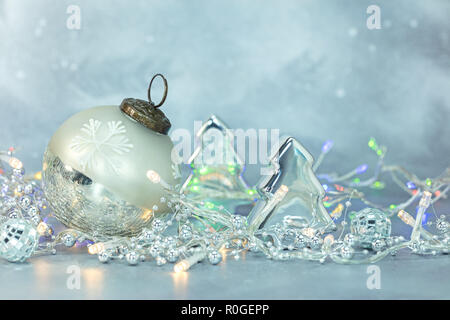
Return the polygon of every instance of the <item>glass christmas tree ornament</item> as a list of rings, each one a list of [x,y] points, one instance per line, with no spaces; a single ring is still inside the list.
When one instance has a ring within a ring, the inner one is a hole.
[[[44,155],[43,166],[43,183],[45,194],[57,218],[67,226],[90,234],[111,235],[135,235],[147,226],[153,216],[169,212],[168,206],[158,201],[166,192],[161,185],[149,181],[148,172],[153,172],[152,177],[158,176],[159,180],[170,186],[179,183],[179,168],[171,161],[172,141],[167,135],[171,125],[163,112],[159,110],[167,95],[167,80],[159,73],[152,78],[148,91],[148,101],[130,98],[123,100],[120,106],[101,106],[81,111],[65,121],[52,137]],[[153,81],[158,75],[164,80],[165,90],[163,100],[156,106],[151,100],[150,92]]]
[[[250,228],[254,230],[265,228],[278,224],[288,223],[292,221],[292,226],[296,226],[297,222],[302,221],[300,228],[312,228],[317,231],[326,232],[334,230],[336,227],[323,205],[324,189],[316,177],[312,169],[313,159],[311,155],[298,141],[289,136],[281,145],[275,154],[271,157],[270,164],[271,174],[262,177],[258,185],[258,192],[261,197],[256,204],[249,216],[249,220]]]
[[[182,192],[193,198],[198,197],[204,200],[205,194],[217,198],[240,198],[249,199],[253,198],[249,188],[242,176],[245,166],[235,150],[233,145],[234,135],[224,122],[213,114],[202,126],[196,134],[196,148],[189,159],[189,163],[193,171],[183,185]]]
[[[200,128],[196,133],[195,140],[196,148],[188,161],[191,167],[191,173],[182,186],[181,192],[186,195],[189,199],[201,201],[206,209],[214,210],[223,207],[233,213],[248,213],[251,209],[252,204],[257,195],[256,191],[250,188],[245,181],[242,176],[245,169],[244,163],[237,153],[234,147],[234,135],[225,123],[213,114]]]
[[[11,262],[23,262],[33,254],[38,245],[39,235],[35,227],[29,221],[19,218],[17,219],[9,219],[0,226],[0,256]]]
[[[372,208],[366,208],[362,210],[355,213],[351,221],[351,227],[350,225],[351,234],[355,236],[358,240],[358,244],[362,247],[367,248],[371,248],[374,246],[372,244],[377,240],[383,240],[389,237],[391,233],[391,222],[384,212],[378,209]]]

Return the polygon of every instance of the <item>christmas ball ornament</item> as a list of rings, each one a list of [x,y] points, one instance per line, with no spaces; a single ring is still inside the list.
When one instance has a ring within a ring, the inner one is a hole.
[[[126,259],[129,265],[137,265],[139,262],[139,255],[134,251],[130,251],[130,252],[126,254]]]
[[[381,239],[385,239],[389,237],[391,233],[391,222],[389,218],[380,210],[373,208],[367,208],[355,213],[353,218],[351,222],[351,234],[358,238],[358,244],[365,248],[373,248],[372,243],[376,240]],[[378,249],[381,244],[377,242],[376,248]]]
[[[436,223],[436,227],[437,229],[440,233],[444,233],[448,232],[448,228],[449,228],[448,222],[443,219],[438,219]]]
[[[350,233],[349,233],[344,236],[344,243],[349,246],[352,247],[356,246],[358,240],[356,236]]]
[[[342,258],[347,259],[351,259],[353,257],[354,253],[354,249],[350,246],[343,246],[340,251]]]
[[[221,262],[222,260],[222,256],[219,251],[215,250],[209,252],[207,258],[208,256],[208,260],[211,264],[215,265]]]
[[[23,262],[32,255],[38,245],[39,235],[35,227],[28,221],[24,219],[10,219],[2,224],[0,227],[0,256],[11,262]]]
[[[90,234],[111,235],[137,235],[156,216],[169,212],[167,205],[159,201],[166,193],[165,189],[179,183],[179,168],[171,161],[172,141],[167,135],[171,125],[163,112],[158,109],[164,102],[167,94],[167,81],[162,75],[158,74],[152,78],[148,91],[149,102],[131,98],[124,99],[120,106],[101,106],[81,111],[65,121],[52,137],[45,152],[43,162],[43,183],[45,194],[57,218],[67,226]],[[150,92],[153,81],[158,75],[164,80],[165,90],[162,101],[157,105],[152,102]]]
[[[372,249],[375,251],[379,251],[383,250],[386,245],[386,242],[382,239],[377,239],[372,242]]]

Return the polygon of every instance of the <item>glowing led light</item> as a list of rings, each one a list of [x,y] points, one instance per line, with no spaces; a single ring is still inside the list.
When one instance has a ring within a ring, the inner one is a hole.
[[[8,162],[11,167],[15,169],[22,169],[23,165],[21,161],[19,159],[12,157],[10,157]]]
[[[366,170],[367,172],[368,166],[367,164],[363,164],[359,166],[355,169],[355,171],[357,174],[361,174],[365,172]]]
[[[203,168],[199,169],[199,173],[202,175],[209,173],[208,172],[208,168],[206,167],[201,167]]]
[[[333,218],[339,218],[341,215],[343,211],[344,207],[345,206],[341,203],[339,203],[334,209],[331,213],[330,216]]]
[[[353,181],[355,184],[359,184],[361,180],[359,179],[361,178],[357,178],[353,179]]]
[[[191,256],[176,263],[174,267],[174,272],[177,273],[183,272],[188,270],[191,266],[201,261],[205,258],[206,254],[202,251],[195,253]]]
[[[396,208],[396,205],[394,204],[392,204],[388,207],[392,210]]]
[[[189,263],[185,260],[183,260],[174,265],[174,272],[178,273],[183,272],[188,270],[190,266],[189,267]]]
[[[146,175],[149,180],[153,183],[160,183],[161,179],[159,174],[156,172],[152,170],[148,170]]]
[[[430,206],[431,202],[431,198],[432,196],[431,192],[427,191],[424,191],[421,199],[419,203],[419,206],[424,208],[428,208]]]
[[[149,220],[152,216],[153,215],[153,211],[148,209],[146,210],[145,210],[141,216],[141,219],[145,221]]]
[[[216,206],[211,202],[206,202],[205,205],[205,207],[209,209],[212,209]]]
[[[313,228],[305,228],[301,230],[302,233],[310,238],[314,237],[316,233],[316,230]]]
[[[400,210],[397,215],[402,221],[411,226],[414,226],[415,220],[410,214],[403,210]]]
[[[368,141],[368,145],[371,149],[375,149],[377,145],[376,146],[376,142],[374,138],[370,138],[369,143]]]
[[[407,188],[412,189],[416,189],[416,186],[413,182],[409,181],[407,182],[406,183]]]
[[[431,179],[427,178],[425,182],[427,186],[431,186],[432,184],[432,183]]]
[[[376,181],[372,184],[372,188],[379,190],[384,188],[385,186],[385,184],[384,183],[379,181]]]
[[[429,217],[430,217],[430,213],[429,212],[425,212],[423,215],[422,220],[422,225],[426,225]]]
[[[328,185],[324,184],[322,186],[325,191],[327,192],[329,188]]]
[[[100,252],[104,251],[104,244],[100,242],[98,243],[96,243],[89,246],[88,249],[89,254],[96,254]]]
[[[48,225],[44,222],[40,222],[37,227],[38,228],[36,228],[38,232],[40,235],[44,235],[46,234],[48,229],[49,229]]]
[[[328,140],[323,144],[322,149],[322,153],[326,153],[332,148],[334,143],[333,142],[332,140]]]
[[[330,246],[334,243],[335,239],[333,235],[331,234],[327,235],[324,239],[324,245],[329,246]]]

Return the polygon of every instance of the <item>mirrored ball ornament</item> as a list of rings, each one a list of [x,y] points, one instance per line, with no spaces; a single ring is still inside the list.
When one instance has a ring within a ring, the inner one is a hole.
[[[129,98],[124,100],[120,106],[102,106],[81,111],[65,121],[52,137],[45,152],[43,162],[43,185],[46,197],[57,219],[67,226],[91,234],[129,236],[136,235],[156,217],[169,212],[167,205],[159,201],[166,193],[166,188],[179,183],[179,168],[172,159],[173,144],[167,133],[170,127],[170,122],[154,103],[136,99]]]
[[[353,257],[354,253],[354,249],[350,246],[343,246],[340,251],[341,257],[345,259],[351,259]]]
[[[221,262],[222,261],[222,257],[221,253],[217,250],[212,250],[214,251],[209,252],[207,258],[208,256],[208,260],[211,264],[215,265]]]
[[[390,236],[391,232],[391,221],[383,211],[373,208],[367,208],[355,213],[352,219],[351,224],[351,234],[355,236],[358,240],[358,244],[363,247],[369,249],[373,248],[372,244],[375,240],[382,239],[386,239]],[[380,246],[378,244],[374,247],[378,248]]]
[[[39,235],[34,225],[33,225],[28,221],[24,219],[9,219],[0,226],[0,256],[11,262],[23,262],[30,257],[38,246]]]

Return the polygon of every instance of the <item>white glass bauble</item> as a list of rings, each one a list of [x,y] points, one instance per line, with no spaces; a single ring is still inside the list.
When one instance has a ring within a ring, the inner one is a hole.
[[[92,234],[107,235],[133,235],[139,233],[150,222],[152,217],[169,212],[168,207],[159,201],[166,193],[161,184],[150,181],[147,177],[148,170],[156,174],[168,185],[179,184],[179,168],[171,161],[172,142],[167,135],[153,130],[125,114],[121,109],[127,98],[120,106],[103,106],[84,110],[65,121],[52,137],[44,155],[43,168],[43,185],[46,196],[57,218],[67,226]],[[141,100],[127,99],[134,103],[147,103]]]

